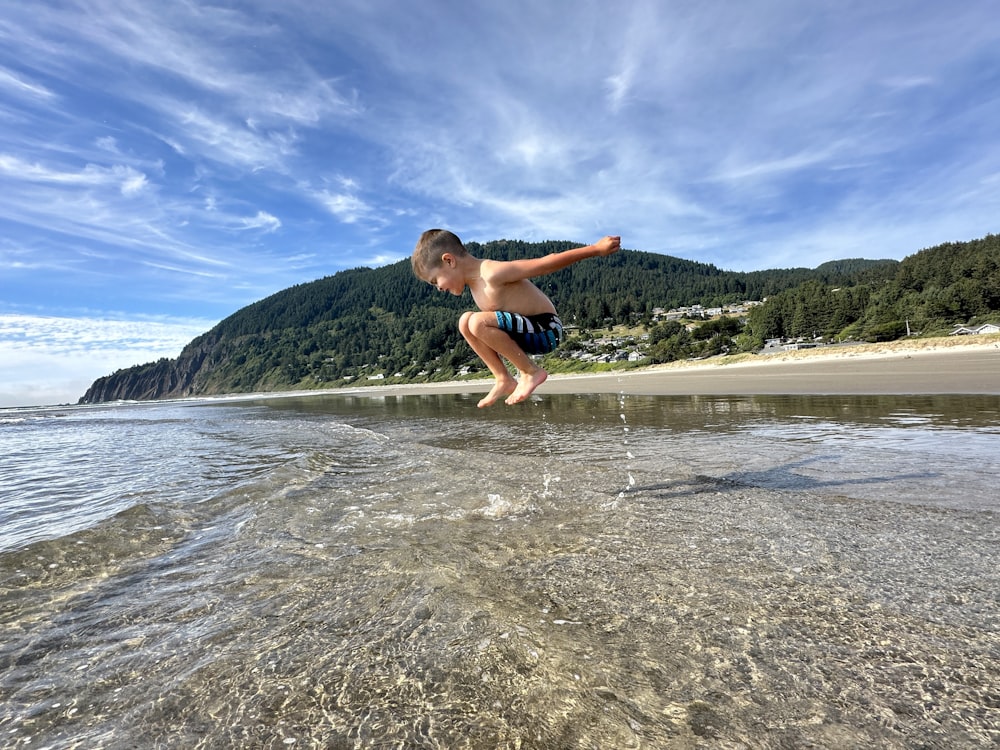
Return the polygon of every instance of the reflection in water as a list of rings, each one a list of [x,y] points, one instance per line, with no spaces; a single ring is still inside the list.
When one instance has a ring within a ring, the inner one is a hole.
[[[437,446],[505,455],[557,456],[594,465],[637,466],[660,472],[697,474],[769,489],[825,491],[879,501],[889,500],[988,509],[998,507],[992,477],[1000,473],[1000,453],[995,449],[1000,433],[1000,396],[841,396],[673,397],[591,394],[547,396],[519,408],[477,409],[475,396],[433,395],[377,398],[333,396],[270,401],[271,408],[333,416],[354,423],[371,426]],[[624,444],[622,418],[627,419],[628,445]]]
[[[337,415],[352,420],[367,417],[380,421],[386,418],[454,421],[456,417],[476,417],[476,425],[484,423],[510,426],[525,425],[536,428],[540,413],[556,424],[606,426],[620,419],[620,413],[625,409],[630,425],[664,427],[679,432],[705,430],[728,432],[769,420],[784,422],[807,420],[835,422],[840,425],[901,426],[1000,432],[1000,396],[729,396],[644,396],[601,394],[569,395],[547,395],[522,407],[486,409],[476,409],[477,395],[448,395],[428,394],[417,396],[322,396],[294,397],[259,402],[273,408],[309,413]]]

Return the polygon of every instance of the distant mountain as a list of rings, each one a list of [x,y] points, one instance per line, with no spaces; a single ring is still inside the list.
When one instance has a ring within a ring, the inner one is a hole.
[[[477,360],[457,332],[458,313],[473,306],[469,299],[442,294],[414,278],[408,260],[376,269],[357,268],[287,289],[241,309],[189,343],[178,357],[131,367],[97,379],[79,402],[84,403],[325,387],[384,374],[408,381],[447,379]],[[538,285],[553,298],[565,323],[588,328],[650,320],[654,309],[699,304],[710,308],[731,302],[769,298],[810,283],[826,288],[885,287],[894,281],[901,265],[898,261],[853,259],[826,263],[816,269],[793,268],[745,273],[723,271],[711,265],[646,252],[624,251],[607,258],[589,260],[537,280]],[[561,241],[536,243],[502,240],[484,244],[468,243],[468,249],[477,256],[498,259],[535,257],[579,245]]]

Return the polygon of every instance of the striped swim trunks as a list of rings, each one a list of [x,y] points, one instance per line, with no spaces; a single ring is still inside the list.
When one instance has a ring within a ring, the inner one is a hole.
[[[563,329],[561,321],[557,315],[549,313],[527,316],[516,313],[497,311],[496,316],[499,329],[507,333],[527,354],[543,354],[553,351],[559,344],[563,337]]]

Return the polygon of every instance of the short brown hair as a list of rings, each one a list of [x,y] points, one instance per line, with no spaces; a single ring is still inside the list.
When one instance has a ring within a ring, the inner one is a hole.
[[[428,274],[441,265],[441,258],[444,253],[451,253],[459,258],[468,254],[459,237],[448,230],[440,229],[430,229],[423,233],[417,243],[411,258],[412,267],[415,274],[418,278],[424,279],[428,278]]]

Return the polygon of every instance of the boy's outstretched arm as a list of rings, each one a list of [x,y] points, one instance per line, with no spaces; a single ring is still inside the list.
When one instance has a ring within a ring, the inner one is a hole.
[[[585,259],[610,255],[618,251],[621,243],[619,236],[606,236],[596,243],[587,246],[554,253],[538,258],[499,262],[493,262],[491,270],[491,280],[495,283],[510,283],[555,272]]]

